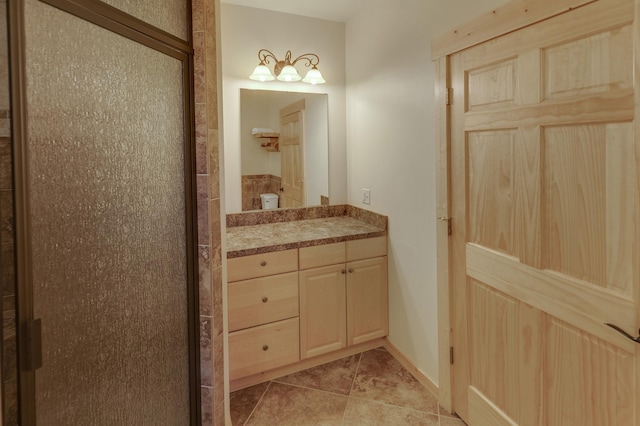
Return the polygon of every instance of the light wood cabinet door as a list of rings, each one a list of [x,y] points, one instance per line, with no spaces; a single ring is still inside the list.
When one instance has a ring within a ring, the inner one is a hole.
[[[344,264],[330,266],[301,271],[299,275],[300,309],[300,351],[301,359],[309,358],[343,348],[347,346],[346,331],[346,301],[345,280],[346,270]]]
[[[352,345],[388,335],[388,293],[387,270],[387,256],[347,263],[347,326],[348,344]]]

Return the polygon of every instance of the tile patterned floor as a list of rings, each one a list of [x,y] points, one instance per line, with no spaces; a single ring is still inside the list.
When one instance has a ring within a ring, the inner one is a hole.
[[[440,408],[436,398],[431,394],[383,348],[378,348],[280,378],[232,393],[230,397],[232,424],[236,426],[252,426],[355,425],[359,426],[390,425],[465,426],[463,421]]]

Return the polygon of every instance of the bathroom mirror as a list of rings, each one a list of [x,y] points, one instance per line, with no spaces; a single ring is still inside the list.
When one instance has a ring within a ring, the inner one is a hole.
[[[329,204],[328,143],[328,94],[240,89],[240,135],[242,211],[257,210],[263,208],[263,194],[273,193],[278,195],[277,205],[272,201],[267,201],[265,207],[297,207]],[[302,111],[298,116],[297,109]]]

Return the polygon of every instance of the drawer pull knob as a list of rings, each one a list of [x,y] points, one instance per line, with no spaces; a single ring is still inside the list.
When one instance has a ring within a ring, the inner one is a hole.
[[[354,271],[354,269],[353,268],[349,268],[348,272],[351,273],[355,272]]]
[[[266,266],[267,264],[267,262],[263,260],[260,264],[262,266]]]
[[[342,270],[341,271],[342,274],[346,274],[346,270],[344,269]]]
[[[262,351],[267,351],[269,349],[268,345],[263,345],[262,349],[264,350]]]
[[[263,297],[262,300],[263,303],[267,303],[268,301],[268,297]]]

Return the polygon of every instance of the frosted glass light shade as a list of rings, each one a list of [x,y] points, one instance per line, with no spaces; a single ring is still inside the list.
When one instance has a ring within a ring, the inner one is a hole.
[[[249,78],[252,80],[261,81],[271,81],[275,79],[268,67],[262,64],[259,64],[254,70],[252,74]]]
[[[278,80],[283,81],[291,82],[300,81],[301,77],[296,69],[291,65],[285,65],[287,66],[283,67],[280,73],[277,77]]]
[[[314,85],[317,84],[321,84],[326,83],[326,81],[322,76],[320,72],[317,68],[314,67],[308,71],[306,75],[302,81],[306,83],[309,83]]]

